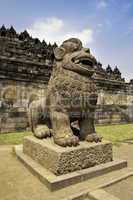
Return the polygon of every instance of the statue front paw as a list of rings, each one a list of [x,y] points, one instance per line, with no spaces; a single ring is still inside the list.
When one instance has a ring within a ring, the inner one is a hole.
[[[73,146],[77,146],[79,143],[79,138],[77,136],[71,135],[73,136],[66,136],[62,138],[54,138],[54,142],[58,145],[64,147],[70,146],[69,147]]]
[[[88,134],[86,138],[86,141],[89,142],[96,142],[97,143],[102,141],[102,137],[100,136],[96,133],[91,133],[93,134]]]
[[[35,128],[34,132],[34,136],[40,139],[47,138],[47,137],[51,137],[52,133],[52,130],[50,129],[45,125],[39,125]]]

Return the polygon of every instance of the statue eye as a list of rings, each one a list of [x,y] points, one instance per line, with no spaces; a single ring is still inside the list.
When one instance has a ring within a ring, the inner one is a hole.
[[[73,47],[73,51],[78,51],[79,49],[77,45],[76,44],[72,45]]]

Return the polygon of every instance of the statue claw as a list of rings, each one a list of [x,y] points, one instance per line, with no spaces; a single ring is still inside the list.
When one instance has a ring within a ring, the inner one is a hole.
[[[102,141],[102,137],[98,135],[95,133],[91,134],[88,134],[87,138],[86,136],[86,141],[89,142],[96,142],[97,143]]]
[[[70,137],[58,138],[54,138],[54,142],[60,146],[64,147],[69,146],[69,147],[76,146],[79,144],[79,138],[76,136],[68,136]]]

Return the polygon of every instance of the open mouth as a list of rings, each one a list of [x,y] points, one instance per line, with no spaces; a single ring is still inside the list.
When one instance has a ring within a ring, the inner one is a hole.
[[[93,62],[88,58],[81,58],[79,59],[72,59],[72,61],[76,64],[78,64],[82,66],[87,68],[88,67],[93,67]]]

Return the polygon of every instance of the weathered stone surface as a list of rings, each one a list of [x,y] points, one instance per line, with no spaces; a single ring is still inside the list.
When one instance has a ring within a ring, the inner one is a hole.
[[[80,142],[80,145],[76,147],[71,147],[63,148],[53,143],[52,137],[46,140],[40,140],[32,136],[29,136],[24,138],[23,148],[23,152],[37,162],[55,174],[58,175],[66,174],[70,172],[74,172],[74,171],[83,169],[87,168],[112,161],[112,144],[109,142],[103,141],[105,142],[99,143],[94,143]]]
[[[47,93],[44,98],[38,101],[34,102],[29,107],[29,122],[32,131],[35,137],[42,139],[48,137],[52,135],[55,143],[59,145],[64,147],[71,146],[76,146],[79,144],[79,140],[85,140],[89,142],[101,142],[101,137],[97,134],[95,130],[94,119],[94,115],[96,107],[98,95],[95,82],[94,81],[93,76],[95,72],[96,58],[90,53],[90,49],[82,47],[82,43],[79,39],[75,38],[70,38],[62,43],[62,45],[54,50],[54,60],[55,66],[48,84]],[[79,127],[79,138],[74,133],[71,122],[78,121]]]
[[[53,191],[56,190],[69,186],[79,183],[81,183],[92,178],[93,178],[107,174],[109,174],[109,172],[118,171],[119,171],[119,173],[118,177],[115,178],[107,181],[109,183],[104,182],[104,180],[102,184],[100,184],[100,187],[105,187],[108,185],[113,184],[113,183],[121,180],[127,178],[125,177],[131,176],[131,168],[128,172],[128,170],[121,173],[121,169],[126,168],[127,168],[127,161],[123,160],[114,160],[110,162],[102,164],[89,168],[80,170],[66,174],[65,174],[58,176],[54,174],[35,161],[29,156],[23,153],[23,145],[16,145],[14,148],[15,153],[18,158],[39,180],[51,190]],[[87,185],[89,184],[85,184],[83,185]],[[87,188],[88,190],[88,185]],[[124,177],[123,175],[124,173]]]
[[[4,112],[0,111],[0,134],[3,133],[7,133],[15,131],[19,131],[26,130],[26,129],[28,126],[27,112],[18,112],[20,111],[14,112],[12,110],[12,112],[8,110],[9,111]]]

